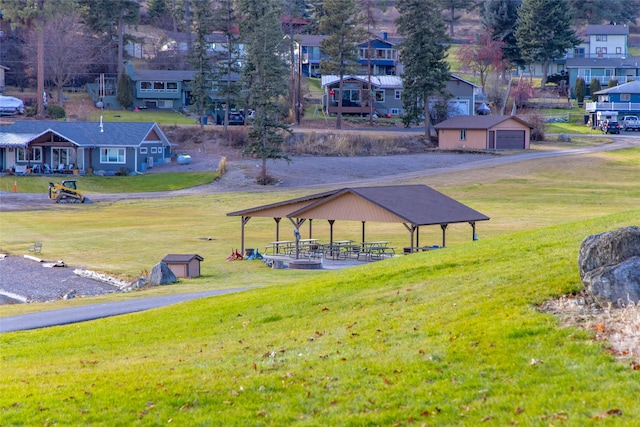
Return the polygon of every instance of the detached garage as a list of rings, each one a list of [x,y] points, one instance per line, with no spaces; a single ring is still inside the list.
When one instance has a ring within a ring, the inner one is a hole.
[[[442,149],[529,149],[531,125],[525,121],[515,116],[489,116],[457,116],[442,122],[434,126],[438,133],[438,147]]]

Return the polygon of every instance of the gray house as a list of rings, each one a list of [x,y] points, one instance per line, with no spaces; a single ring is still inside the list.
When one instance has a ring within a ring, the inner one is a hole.
[[[107,122],[109,123],[89,122],[25,121],[16,122],[8,126],[0,126],[0,165],[3,170],[29,170],[42,173],[54,172],[67,173],[74,171],[81,173],[98,173],[113,174],[125,169],[129,172],[139,173],[159,163],[169,161],[171,156],[171,144],[156,123]]]

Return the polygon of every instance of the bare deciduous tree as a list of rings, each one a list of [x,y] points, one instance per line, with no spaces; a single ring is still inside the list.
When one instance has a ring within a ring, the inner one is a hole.
[[[93,38],[85,34],[89,34],[84,25],[80,22],[77,14],[56,14],[44,24],[43,32],[45,35],[44,64],[45,80],[49,81],[56,89],[58,104],[62,107],[62,88],[72,82],[75,77],[85,72],[95,59],[96,45]],[[24,50],[25,57],[34,59],[34,67],[36,57],[38,32],[34,29],[28,32]]]

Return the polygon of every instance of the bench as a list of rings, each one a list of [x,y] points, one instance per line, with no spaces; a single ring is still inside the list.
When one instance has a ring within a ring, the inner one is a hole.
[[[43,244],[41,243],[43,242],[35,242],[32,247],[28,248],[28,251],[36,253],[41,253]]]
[[[27,166],[25,165],[15,165],[14,170],[15,174],[18,175],[26,175],[27,171]]]

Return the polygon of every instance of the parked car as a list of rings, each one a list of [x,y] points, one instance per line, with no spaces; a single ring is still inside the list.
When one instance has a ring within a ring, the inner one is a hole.
[[[235,125],[240,126],[244,125],[244,117],[238,112],[228,112],[228,123],[231,127]],[[224,114],[219,112],[216,116],[216,125],[224,125]]]
[[[624,116],[621,123],[623,129],[629,131],[640,131],[640,119],[636,116]]]
[[[621,128],[620,124],[616,121],[610,120],[606,120],[602,122],[601,129],[605,134],[619,134],[621,129]]]

